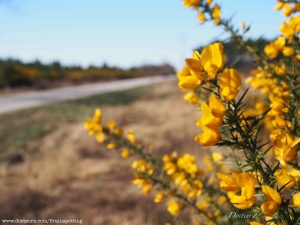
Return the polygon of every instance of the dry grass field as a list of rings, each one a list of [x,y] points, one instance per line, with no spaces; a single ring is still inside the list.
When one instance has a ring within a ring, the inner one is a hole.
[[[93,138],[89,137],[83,128],[83,121],[93,113],[95,107],[99,106],[103,109],[106,121],[110,118],[115,118],[119,125],[127,130],[133,129],[154,154],[161,154],[175,150],[193,151],[196,155],[201,153],[200,147],[193,142],[193,135],[200,131],[194,125],[198,114],[195,108],[184,102],[182,95],[175,82],[169,82],[163,84],[114,93],[71,102],[51,105],[0,116],[0,218],[26,218],[30,219],[55,218],[65,219],[72,218],[82,219],[84,224],[111,225],[164,224],[172,220],[163,207],[154,207],[155,203],[151,200],[152,196],[143,197],[138,189],[130,183],[133,177],[130,167],[130,162],[122,160],[118,152],[109,152],[102,146],[95,142]]]

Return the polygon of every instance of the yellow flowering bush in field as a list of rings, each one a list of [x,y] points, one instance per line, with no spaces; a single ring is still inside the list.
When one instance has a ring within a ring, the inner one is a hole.
[[[185,92],[184,99],[199,109],[201,114],[195,123],[200,129],[193,139],[206,148],[201,159],[189,154],[179,155],[175,152],[165,155],[160,159],[150,154],[131,131],[126,133],[111,120],[107,125],[101,121],[102,114],[100,109],[96,110],[94,116],[85,122],[85,129],[101,143],[106,143],[108,150],[120,149],[122,158],[131,160],[134,177],[133,183],[142,189],[144,194],[154,193],[154,201],[158,203],[165,202],[167,211],[177,219],[183,211],[191,215],[191,221],[195,224],[246,224],[293,225],[300,224],[300,187],[299,183],[300,171],[300,153],[299,149],[300,137],[300,35],[300,2],[296,0],[279,0],[274,10],[281,10],[287,19],[280,28],[281,35],[266,45],[263,52],[248,43],[243,35],[250,29],[243,22],[242,29],[235,28],[230,20],[222,17],[221,7],[211,0],[182,0],[185,6],[196,11],[201,23],[212,21],[217,26],[224,28],[239,45],[247,50],[255,60],[256,67],[247,79],[243,79],[237,70],[227,63],[222,43],[217,42],[205,47],[201,52],[195,51],[177,74],[179,88]],[[249,88],[259,93],[263,100],[249,106],[246,100]],[[249,215],[238,219],[229,215],[233,213],[240,215]]]

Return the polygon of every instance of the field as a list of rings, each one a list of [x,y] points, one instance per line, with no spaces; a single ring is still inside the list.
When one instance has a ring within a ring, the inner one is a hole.
[[[123,127],[127,130],[133,129],[139,137],[143,139],[145,145],[149,146],[150,151],[156,151],[158,155],[175,150],[188,152],[193,151],[195,155],[201,154],[200,147],[193,142],[193,136],[200,131],[193,125],[198,113],[196,109],[183,101],[182,94],[174,81],[167,83],[97,96],[92,97],[82,100],[50,105],[0,116],[0,187],[1,191],[0,202],[0,218],[6,219],[17,218],[35,218],[39,219],[48,218],[75,218],[82,219],[85,224],[121,225],[130,224],[164,224],[172,220],[165,211],[165,207],[156,207],[152,200],[152,196],[146,197],[140,197],[140,191],[131,184],[132,174],[129,162],[120,159],[117,152],[109,152],[87,135],[83,127],[83,121],[94,112],[95,107],[102,107],[105,116],[104,121],[114,118]]]

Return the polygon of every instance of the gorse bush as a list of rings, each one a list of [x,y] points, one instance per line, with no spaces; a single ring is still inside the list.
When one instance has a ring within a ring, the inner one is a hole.
[[[275,10],[281,10],[288,19],[280,27],[281,36],[266,44],[263,51],[244,38],[250,28],[243,23],[241,28],[235,28],[231,20],[222,17],[221,7],[211,0],[183,0],[184,5],[198,12],[198,19],[203,23],[211,21],[217,26],[224,28],[236,42],[252,56],[257,66],[242,86],[243,80],[238,71],[226,62],[222,44],[218,42],[205,47],[201,52],[195,51],[190,58],[186,58],[184,67],[177,74],[179,88],[187,92],[183,99],[201,109],[201,115],[196,123],[200,131],[193,139],[206,149],[201,160],[190,154],[179,155],[175,152],[169,155],[164,155],[161,159],[150,154],[131,130],[127,134],[112,121],[105,124],[101,121],[102,113],[100,109],[96,110],[94,116],[85,122],[85,127],[90,135],[94,136],[100,143],[106,143],[109,150],[120,149],[123,158],[131,159],[135,178],[133,183],[142,189],[144,194],[155,193],[154,201],[158,203],[165,201],[168,212],[178,219],[183,212],[188,214],[194,224],[249,224],[253,225],[266,224],[278,224],[291,225],[300,223],[300,188],[299,184],[300,170],[299,160],[300,124],[300,112],[299,108],[300,94],[300,48],[299,43],[300,21],[299,13],[300,5],[298,1],[278,1]],[[259,93],[261,101],[257,101],[254,105],[248,104],[247,97],[249,90]],[[196,163],[202,160],[205,166]],[[248,84],[252,87],[245,88]]]
[[[7,87],[34,86],[51,86],[52,82],[57,85],[58,82],[67,81],[76,83],[77,82],[119,79],[124,79],[138,77],[158,75],[167,75],[175,73],[173,67],[168,64],[156,65],[146,65],[138,67],[133,67],[129,69],[125,69],[109,66],[105,64],[101,67],[95,66],[89,66],[87,69],[80,66],[66,66],[62,65],[58,62],[54,62],[50,64],[44,64],[38,61],[30,63],[25,63],[21,61],[12,59],[4,60],[0,60],[0,88]]]

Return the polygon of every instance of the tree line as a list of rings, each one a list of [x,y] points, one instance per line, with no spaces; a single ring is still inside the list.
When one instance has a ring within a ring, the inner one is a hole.
[[[24,87],[28,86],[41,87],[41,88],[65,82],[70,83],[90,82],[95,81],[119,79],[125,79],[135,77],[174,74],[175,72],[174,68],[170,64],[152,65],[144,65],[127,69],[109,65],[105,63],[100,66],[90,66],[86,68],[79,66],[66,66],[57,61],[46,64],[37,60],[32,62],[26,63],[16,59],[0,59],[0,88],[10,87]]]

